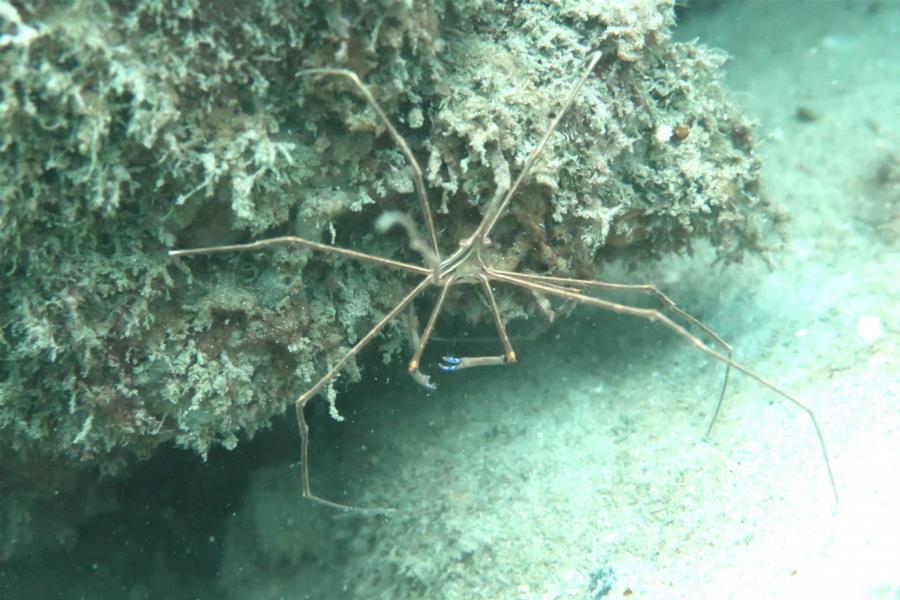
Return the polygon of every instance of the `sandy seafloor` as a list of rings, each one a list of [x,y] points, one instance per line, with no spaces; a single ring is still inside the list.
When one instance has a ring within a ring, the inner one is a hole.
[[[536,341],[515,341],[521,363],[508,369],[483,369],[440,378],[440,389],[428,395],[411,384],[397,364],[381,368],[338,398],[347,422],[336,424],[311,410],[313,484],[320,494],[336,500],[397,508],[386,517],[339,513],[301,500],[296,469],[297,442],[288,420],[235,453],[217,453],[206,466],[184,453],[155,459],[124,484],[120,510],[83,529],[74,553],[11,566],[0,577],[1,598],[523,598],[900,598],[900,249],[896,191],[892,226],[876,174],[890,153],[900,153],[900,2],[736,2],[708,15],[695,15],[677,30],[678,39],[696,38],[730,52],[727,81],[736,102],[758,123],[757,135],[766,191],[789,211],[788,243],[774,254],[771,272],[759,259],[722,270],[701,247],[693,258],[673,258],[638,272],[608,271],[606,278],[630,282],[652,281],[735,346],[737,360],[792,392],[813,408],[825,434],[841,499],[835,505],[813,429],[803,413],[748,378],[736,375],[712,437],[703,439],[722,375],[721,367],[657,325],[581,309]],[[796,118],[799,106],[816,116],[812,121]]]

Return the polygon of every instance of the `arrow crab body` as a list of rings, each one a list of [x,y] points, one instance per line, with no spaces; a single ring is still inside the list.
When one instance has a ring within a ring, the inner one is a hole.
[[[561,276],[509,271],[492,266],[487,248],[490,244],[490,234],[503,215],[562,119],[573,105],[580,91],[593,73],[601,56],[597,51],[591,55],[581,74],[507,192],[490,203],[475,230],[459,241],[456,249],[448,257],[441,257],[433,215],[426,193],[421,168],[410,149],[368,89],[354,72],[342,69],[310,69],[300,72],[302,76],[343,77],[365,98],[405,157],[412,171],[414,184],[427,232],[422,236],[411,217],[403,213],[391,212],[382,215],[375,227],[382,232],[395,226],[405,229],[411,248],[423,258],[422,266],[292,236],[271,238],[245,244],[173,250],[168,253],[173,257],[236,251],[256,251],[279,245],[295,245],[421,276],[420,281],[314,384],[296,399],[295,405],[301,440],[301,479],[303,496],[323,504],[341,509],[357,509],[313,495],[308,470],[309,429],[303,412],[309,401],[335,378],[339,372],[391,322],[404,312],[428,288],[439,288],[438,297],[408,365],[408,371],[417,383],[431,389],[435,387],[429,376],[420,370],[422,355],[430,340],[450,289],[458,285],[475,285],[480,288],[493,319],[503,350],[502,354],[487,356],[445,356],[439,366],[446,373],[475,367],[513,364],[517,359],[494,295],[493,284],[502,284],[526,290],[539,297],[554,297],[620,314],[643,318],[662,325],[703,353],[724,364],[726,368],[722,389],[707,434],[715,421],[722,405],[731,369],[739,371],[794,405],[806,414],[815,430],[832,491],[837,500],[837,491],[823,435],[812,410],[800,400],[733,359],[731,347],[701,322],[678,308],[674,302],[652,285],[629,285]],[[588,294],[593,290],[634,292],[652,296],[661,308],[649,309],[605,300]]]

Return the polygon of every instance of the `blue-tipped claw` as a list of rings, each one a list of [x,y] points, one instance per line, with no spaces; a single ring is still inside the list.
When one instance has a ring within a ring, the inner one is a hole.
[[[461,359],[451,356],[442,356],[442,361],[439,365],[440,369],[445,372],[453,372],[459,369],[459,366],[461,362]]]

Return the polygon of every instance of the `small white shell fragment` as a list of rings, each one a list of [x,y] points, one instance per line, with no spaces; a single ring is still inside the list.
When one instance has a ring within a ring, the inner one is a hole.
[[[856,325],[858,334],[865,342],[870,343],[875,341],[884,336],[885,331],[881,319],[873,315],[866,315],[858,320]]]
[[[669,142],[673,134],[673,128],[669,125],[663,124],[659,125],[655,131],[654,136],[656,143],[660,145],[664,145]]]

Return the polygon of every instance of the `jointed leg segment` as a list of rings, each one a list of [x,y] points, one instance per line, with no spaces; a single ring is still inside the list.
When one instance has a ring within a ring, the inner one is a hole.
[[[701,331],[717,345],[729,359],[733,356],[733,348],[701,321],[681,309],[666,295],[653,285],[647,284],[619,284],[596,280],[585,280],[563,277],[518,273],[500,270],[496,270],[495,273],[513,276],[528,281],[550,284],[572,291],[578,292],[588,288],[616,291],[634,291],[653,296],[662,306]],[[723,404],[730,376],[731,365],[727,363],[722,385],[716,406],[706,431],[706,437],[710,434]]]
[[[522,288],[538,290],[546,294],[597,307],[615,313],[639,317],[662,324],[700,351],[753,379],[761,385],[769,389],[788,401],[808,415],[816,434],[831,487],[836,503],[839,499],[837,488],[822,432],[812,409],[800,400],[743,365],[733,360],[730,356],[715,350],[657,309],[645,309],[608,301],[568,290],[551,283],[542,283],[508,272],[490,271],[491,278]],[[699,323],[696,319],[677,309],[678,314],[685,317],[693,323]],[[706,327],[701,325],[702,329],[717,340],[721,340]],[[721,397],[716,409],[716,416],[721,405]],[[725,345],[730,351],[730,346]]]

